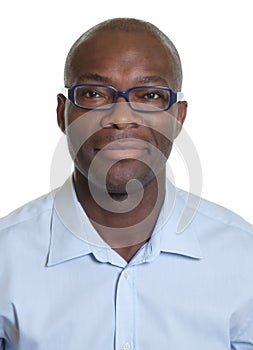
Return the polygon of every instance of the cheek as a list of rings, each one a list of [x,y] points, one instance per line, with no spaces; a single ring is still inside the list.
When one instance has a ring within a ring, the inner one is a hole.
[[[87,111],[79,109],[70,104],[65,111],[65,117],[66,133],[68,140],[68,142],[72,144],[76,152],[81,148],[83,144],[93,136],[100,128],[100,122],[99,117],[90,111]]]
[[[70,127],[72,123],[72,127],[76,127],[74,126],[82,123],[85,123],[85,120],[88,118],[85,118],[87,111],[81,109],[76,107],[69,101],[66,101],[69,103],[66,103],[64,116],[65,118],[65,124],[69,127]]]
[[[85,151],[87,141],[92,133],[91,123],[88,120],[85,113],[81,110],[76,110],[75,108],[69,107],[66,111],[65,117],[66,133],[67,141],[70,155],[72,159],[76,165],[81,161],[83,164],[83,159],[87,158],[82,156]]]
[[[176,129],[177,119],[177,110],[176,110],[173,105],[172,107],[169,111],[160,112],[149,114],[147,114],[144,120],[144,123],[149,127],[155,131],[156,131],[169,138],[172,139]]]
[[[153,138],[155,141],[156,147],[163,153],[166,158],[169,156],[176,134],[176,130],[177,122],[175,117],[171,115],[164,115],[160,118],[151,124],[150,125],[150,129],[152,130]]]
[[[162,153],[165,156],[166,160],[169,156],[173,145],[173,142],[170,137],[165,136],[161,134],[156,133],[157,146],[158,148]]]

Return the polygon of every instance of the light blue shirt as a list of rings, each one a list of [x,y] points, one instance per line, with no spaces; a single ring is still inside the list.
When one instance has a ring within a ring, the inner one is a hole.
[[[165,201],[152,237],[137,253],[129,263],[108,246],[100,244],[99,237],[78,203],[71,180],[70,178],[59,190],[35,200],[12,213],[0,221],[0,349],[11,350],[207,350],[253,350],[253,227],[235,214],[215,204],[202,200],[195,216],[181,234],[177,233],[178,221],[186,205],[187,193],[177,189],[173,209],[170,203],[170,189],[167,188]]]

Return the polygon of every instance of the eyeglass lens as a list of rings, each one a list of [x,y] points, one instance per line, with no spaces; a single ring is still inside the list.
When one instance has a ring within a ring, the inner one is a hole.
[[[153,87],[137,87],[130,90],[127,97],[128,97],[131,107],[135,109],[142,110],[151,110],[155,108],[164,109],[168,107],[170,102],[170,94],[169,90]],[[98,109],[109,108],[116,102],[115,99],[117,92],[113,89],[109,87],[93,86],[80,86],[75,88],[74,99],[75,97],[75,102],[78,106],[94,109]]]

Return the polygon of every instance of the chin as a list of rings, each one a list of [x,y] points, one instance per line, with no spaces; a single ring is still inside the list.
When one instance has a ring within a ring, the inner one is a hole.
[[[106,185],[108,193],[115,194],[125,194],[136,193],[145,188],[153,181],[156,179],[155,175],[150,168],[148,172],[135,171],[131,172],[129,168],[128,171],[120,174],[115,174],[112,170],[112,173],[108,172],[106,179]]]
[[[106,192],[112,194],[128,194],[137,192],[141,189],[142,190],[148,186],[152,181],[156,181],[157,174],[159,173],[158,169],[155,170],[156,174],[154,172],[148,165],[139,160],[133,159],[125,159],[119,161],[111,166],[106,174],[106,167],[103,163],[99,163],[97,167],[93,168],[92,172],[85,170],[88,168],[83,166],[83,162],[79,162],[77,167],[82,175],[87,178],[90,185],[95,186],[98,190],[102,192]],[[160,170],[165,167],[163,163],[163,167],[158,166]],[[131,186],[127,186],[128,183]]]

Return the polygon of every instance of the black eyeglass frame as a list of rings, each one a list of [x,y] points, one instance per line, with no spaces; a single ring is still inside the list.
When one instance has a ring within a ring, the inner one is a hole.
[[[69,88],[65,88],[67,92],[67,98],[77,107],[86,110],[109,110],[113,109],[118,100],[119,97],[124,97],[128,104],[131,109],[138,112],[162,112],[170,109],[172,105],[182,100],[183,98],[183,92],[174,92],[171,88],[162,86],[136,86],[129,89],[125,91],[119,91],[114,87],[109,85],[97,84],[78,84]],[[170,101],[168,106],[163,109],[158,109],[148,110],[135,108],[132,104],[129,98],[129,94],[134,90],[139,89],[146,89],[144,88],[153,89],[159,89],[164,90],[169,92],[170,96]],[[109,106],[105,107],[94,108],[90,107],[84,107],[76,103],[75,98],[75,90],[80,87],[84,87],[87,86],[96,87],[109,88],[115,92],[114,100]]]

